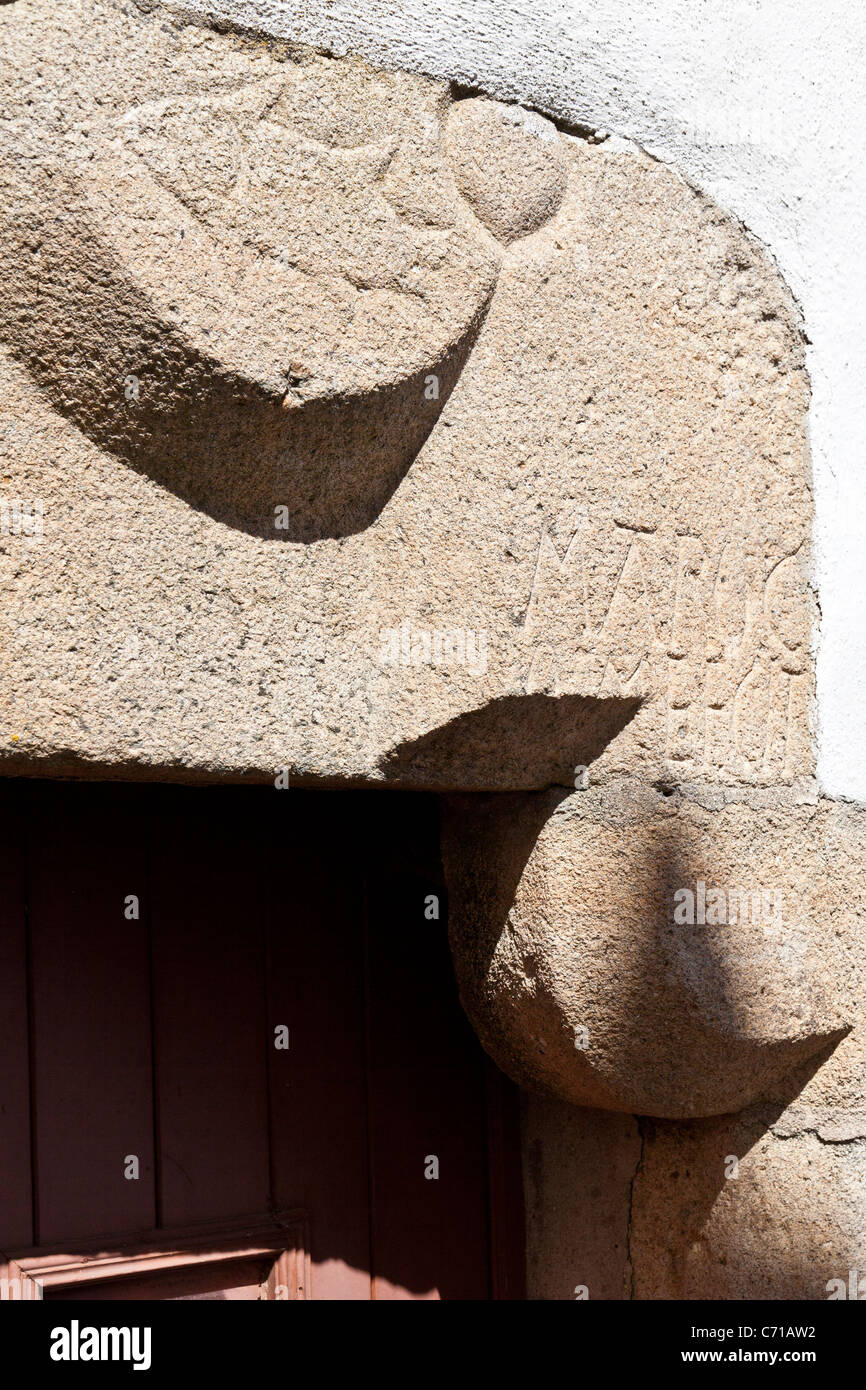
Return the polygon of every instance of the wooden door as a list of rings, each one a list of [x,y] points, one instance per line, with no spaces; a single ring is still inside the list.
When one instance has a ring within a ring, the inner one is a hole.
[[[0,1166],[0,1239],[10,1289],[40,1288],[43,1297],[408,1299],[520,1297],[522,1234],[515,1091],[484,1056],[458,1004],[447,945],[445,892],[439,865],[437,799],[413,794],[9,781],[0,790]]]

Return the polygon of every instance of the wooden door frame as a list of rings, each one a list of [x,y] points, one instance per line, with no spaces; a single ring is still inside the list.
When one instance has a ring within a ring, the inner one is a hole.
[[[261,1287],[263,1301],[305,1301],[311,1297],[306,1214],[298,1209],[228,1222],[207,1223],[154,1233],[146,1238],[110,1235],[60,1244],[47,1253],[42,1249],[31,1249],[0,1258],[0,1294],[7,1302],[41,1299],[44,1290],[66,1290],[73,1296],[76,1288],[171,1272],[190,1272],[259,1259],[271,1262]]]

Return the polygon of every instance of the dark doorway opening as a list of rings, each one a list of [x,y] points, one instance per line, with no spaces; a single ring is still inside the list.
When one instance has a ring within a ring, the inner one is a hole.
[[[0,791],[0,1003],[0,1249],[19,1270],[48,1270],[45,1297],[284,1297],[326,1299],[521,1298],[523,1237],[516,1091],[485,1057],[459,1005],[447,943],[447,902],[439,861],[438,799],[427,794],[33,781],[7,781]]]

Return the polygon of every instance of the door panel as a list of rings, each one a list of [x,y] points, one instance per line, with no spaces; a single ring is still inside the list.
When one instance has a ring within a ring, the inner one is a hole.
[[[299,802],[275,793],[272,858],[275,867],[269,926],[269,1062],[274,1201],[279,1205],[302,1207],[310,1213],[312,1276],[316,1298],[370,1299],[370,1213],[365,1061],[365,1023],[364,878],[358,854],[358,823],[353,805],[326,793],[307,793]],[[274,1047],[275,1028],[289,1028],[288,1050]]]
[[[153,1111],[148,951],[145,921],[126,917],[128,897],[145,897],[145,871],[140,819],[131,800],[119,805],[96,788],[61,786],[50,795],[39,785],[28,793],[28,896],[35,1115],[36,1239],[41,1243],[107,1230],[146,1228],[154,1223]]]
[[[406,870],[377,862],[370,869],[369,926],[371,1144],[374,1200],[373,1259],[376,1299],[436,1298],[485,1299],[489,1297],[486,1127],[483,1055],[458,1004],[444,929],[444,893],[435,856],[438,833],[433,800],[427,802],[408,826],[396,798],[383,808],[380,828]],[[439,898],[439,919],[426,917],[430,896]],[[430,848],[428,856],[417,854],[421,836]]]
[[[16,806],[12,787],[0,788],[0,988],[0,1188],[0,1227],[10,1244],[27,1245],[33,1240],[32,1222],[27,957],[24,869],[26,848],[20,811]]]
[[[269,1195],[262,881],[258,842],[244,810],[245,793],[236,794],[221,814],[210,814],[215,793],[206,790],[201,814],[190,814],[189,791],[182,799],[156,798],[160,814],[150,817],[150,906],[153,960],[153,1020],[157,1082],[160,1224],[173,1226],[266,1209]]]

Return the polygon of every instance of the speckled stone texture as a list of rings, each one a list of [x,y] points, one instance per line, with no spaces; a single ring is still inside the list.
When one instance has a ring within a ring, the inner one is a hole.
[[[726,793],[693,787],[669,795],[626,782],[572,794],[447,799],[443,857],[452,888],[451,935],[464,1000],[488,1049],[504,1068],[527,1083],[582,1105],[673,1118],[728,1113],[774,1093],[774,1087],[803,1060],[847,1039],[834,1061],[859,1075],[865,1059],[858,1039],[848,1036],[861,1013],[864,988],[862,943],[864,818],[813,794]]]
[[[271,780],[281,766],[299,783],[423,785],[437,789],[518,790],[573,783],[573,767],[752,784],[788,783],[811,770],[810,497],[804,429],[807,389],[797,312],[757,245],[673,173],[636,152],[567,135],[536,115],[450,92],[445,84],[200,27],[119,4],[22,0],[0,12],[4,136],[0,165],[5,489],[42,504],[42,541],[4,533],[1,576],[5,625],[3,760],[13,769]]]
[[[462,1000],[488,1051],[528,1090],[525,1147],[530,1293],[536,1298],[825,1297],[824,1284],[864,1261],[863,814],[821,797],[814,781],[814,598],[804,342],[798,310],[768,257],[746,231],[676,174],[623,141],[575,134],[538,115],[422,76],[382,70],[120,0],[19,0],[0,8],[0,451],[0,763],[3,773],[434,789],[442,794],[450,935]],[[706,895],[736,891],[762,903],[757,917],[707,917]],[[676,916],[702,883],[698,920]]]

